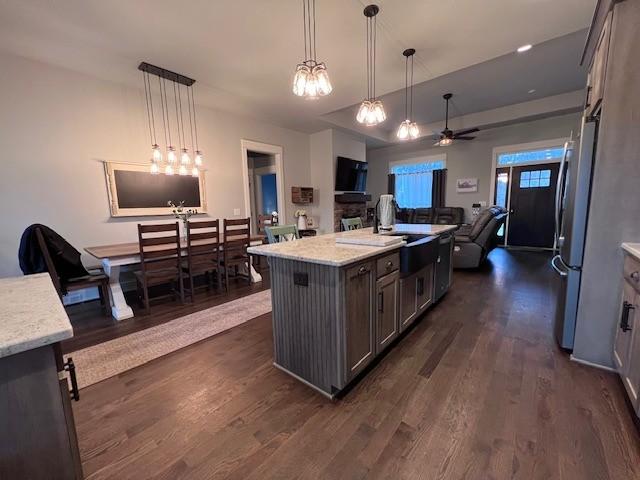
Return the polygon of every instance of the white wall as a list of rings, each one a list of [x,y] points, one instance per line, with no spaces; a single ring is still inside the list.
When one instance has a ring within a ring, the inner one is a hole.
[[[36,222],[50,225],[80,250],[87,246],[135,241],[137,237],[136,224],[141,221],[165,221],[168,217],[110,218],[102,160],[146,163],[150,157],[149,140],[146,118],[144,92],[60,68],[14,56],[0,53],[0,216],[3,225],[0,231],[0,277],[20,274],[17,257],[20,235],[25,227]],[[290,194],[291,185],[310,185],[309,135],[227,113],[197,106],[199,143],[205,154],[207,193],[210,216],[217,218],[232,217],[234,209],[244,210],[240,140],[247,139],[279,145],[284,149],[284,173],[287,221],[293,221],[294,208]],[[89,264],[96,262],[86,255],[82,260]]]
[[[334,205],[336,158],[340,156],[362,161],[367,161],[366,144],[356,137],[334,129],[330,129],[315,133],[310,136],[310,166],[312,186],[314,187],[314,204],[312,208],[312,215],[318,219],[319,233],[329,233],[334,231]]]
[[[450,147],[433,147],[434,140],[409,143],[369,150],[366,155],[369,165],[368,190],[373,196],[372,200],[387,192],[387,176],[389,172],[389,162],[446,153],[447,174],[446,205],[464,207],[468,221],[471,216],[471,204],[483,201],[491,203],[490,195],[491,170],[494,147],[552,139],[569,136],[572,130],[576,135],[579,131],[580,119],[579,113],[560,116],[481,131],[474,140],[454,142]],[[457,194],[455,184],[457,178],[478,178],[478,193]]]

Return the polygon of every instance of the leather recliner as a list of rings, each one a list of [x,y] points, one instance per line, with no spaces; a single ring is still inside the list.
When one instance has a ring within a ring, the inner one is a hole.
[[[453,257],[453,268],[461,269],[468,268],[477,268],[486,260],[488,253],[497,245],[497,233],[499,229],[504,223],[507,216],[507,212],[504,208],[497,206],[493,206],[480,213],[469,227],[458,230],[455,235],[455,239]]]
[[[396,214],[396,223],[425,224],[440,224],[459,225],[464,222],[464,208],[460,207],[439,207],[435,208],[399,208]]]

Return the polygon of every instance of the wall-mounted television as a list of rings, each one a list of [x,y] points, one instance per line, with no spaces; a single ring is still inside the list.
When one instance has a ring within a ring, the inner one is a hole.
[[[367,171],[368,163],[338,156],[336,164],[336,170],[335,191],[351,192],[365,192],[366,190]]]

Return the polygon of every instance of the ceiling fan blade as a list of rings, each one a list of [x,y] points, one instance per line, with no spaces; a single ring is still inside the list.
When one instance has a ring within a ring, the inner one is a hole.
[[[475,136],[458,136],[454,137],[454,140],[472,140],[476,138]]]
[[[468,128],[470,129],[465,129],[457,131],[456,130],[453,134],[455,139],[457,137],[466,135],[470,133],[474,133],[479,131],[479,129],[477,128]]]

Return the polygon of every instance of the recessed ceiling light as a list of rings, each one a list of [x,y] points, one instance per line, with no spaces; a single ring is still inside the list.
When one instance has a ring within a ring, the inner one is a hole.
[[[527,92],[530,94],[532,94],[536,92],[536,91],[535,89],[531,89]]]
[[[530,45],[529,43],[518,48],[517,51],[518,53],[522,53],[527,51],[531,49],[532,47],[531,43]]]

